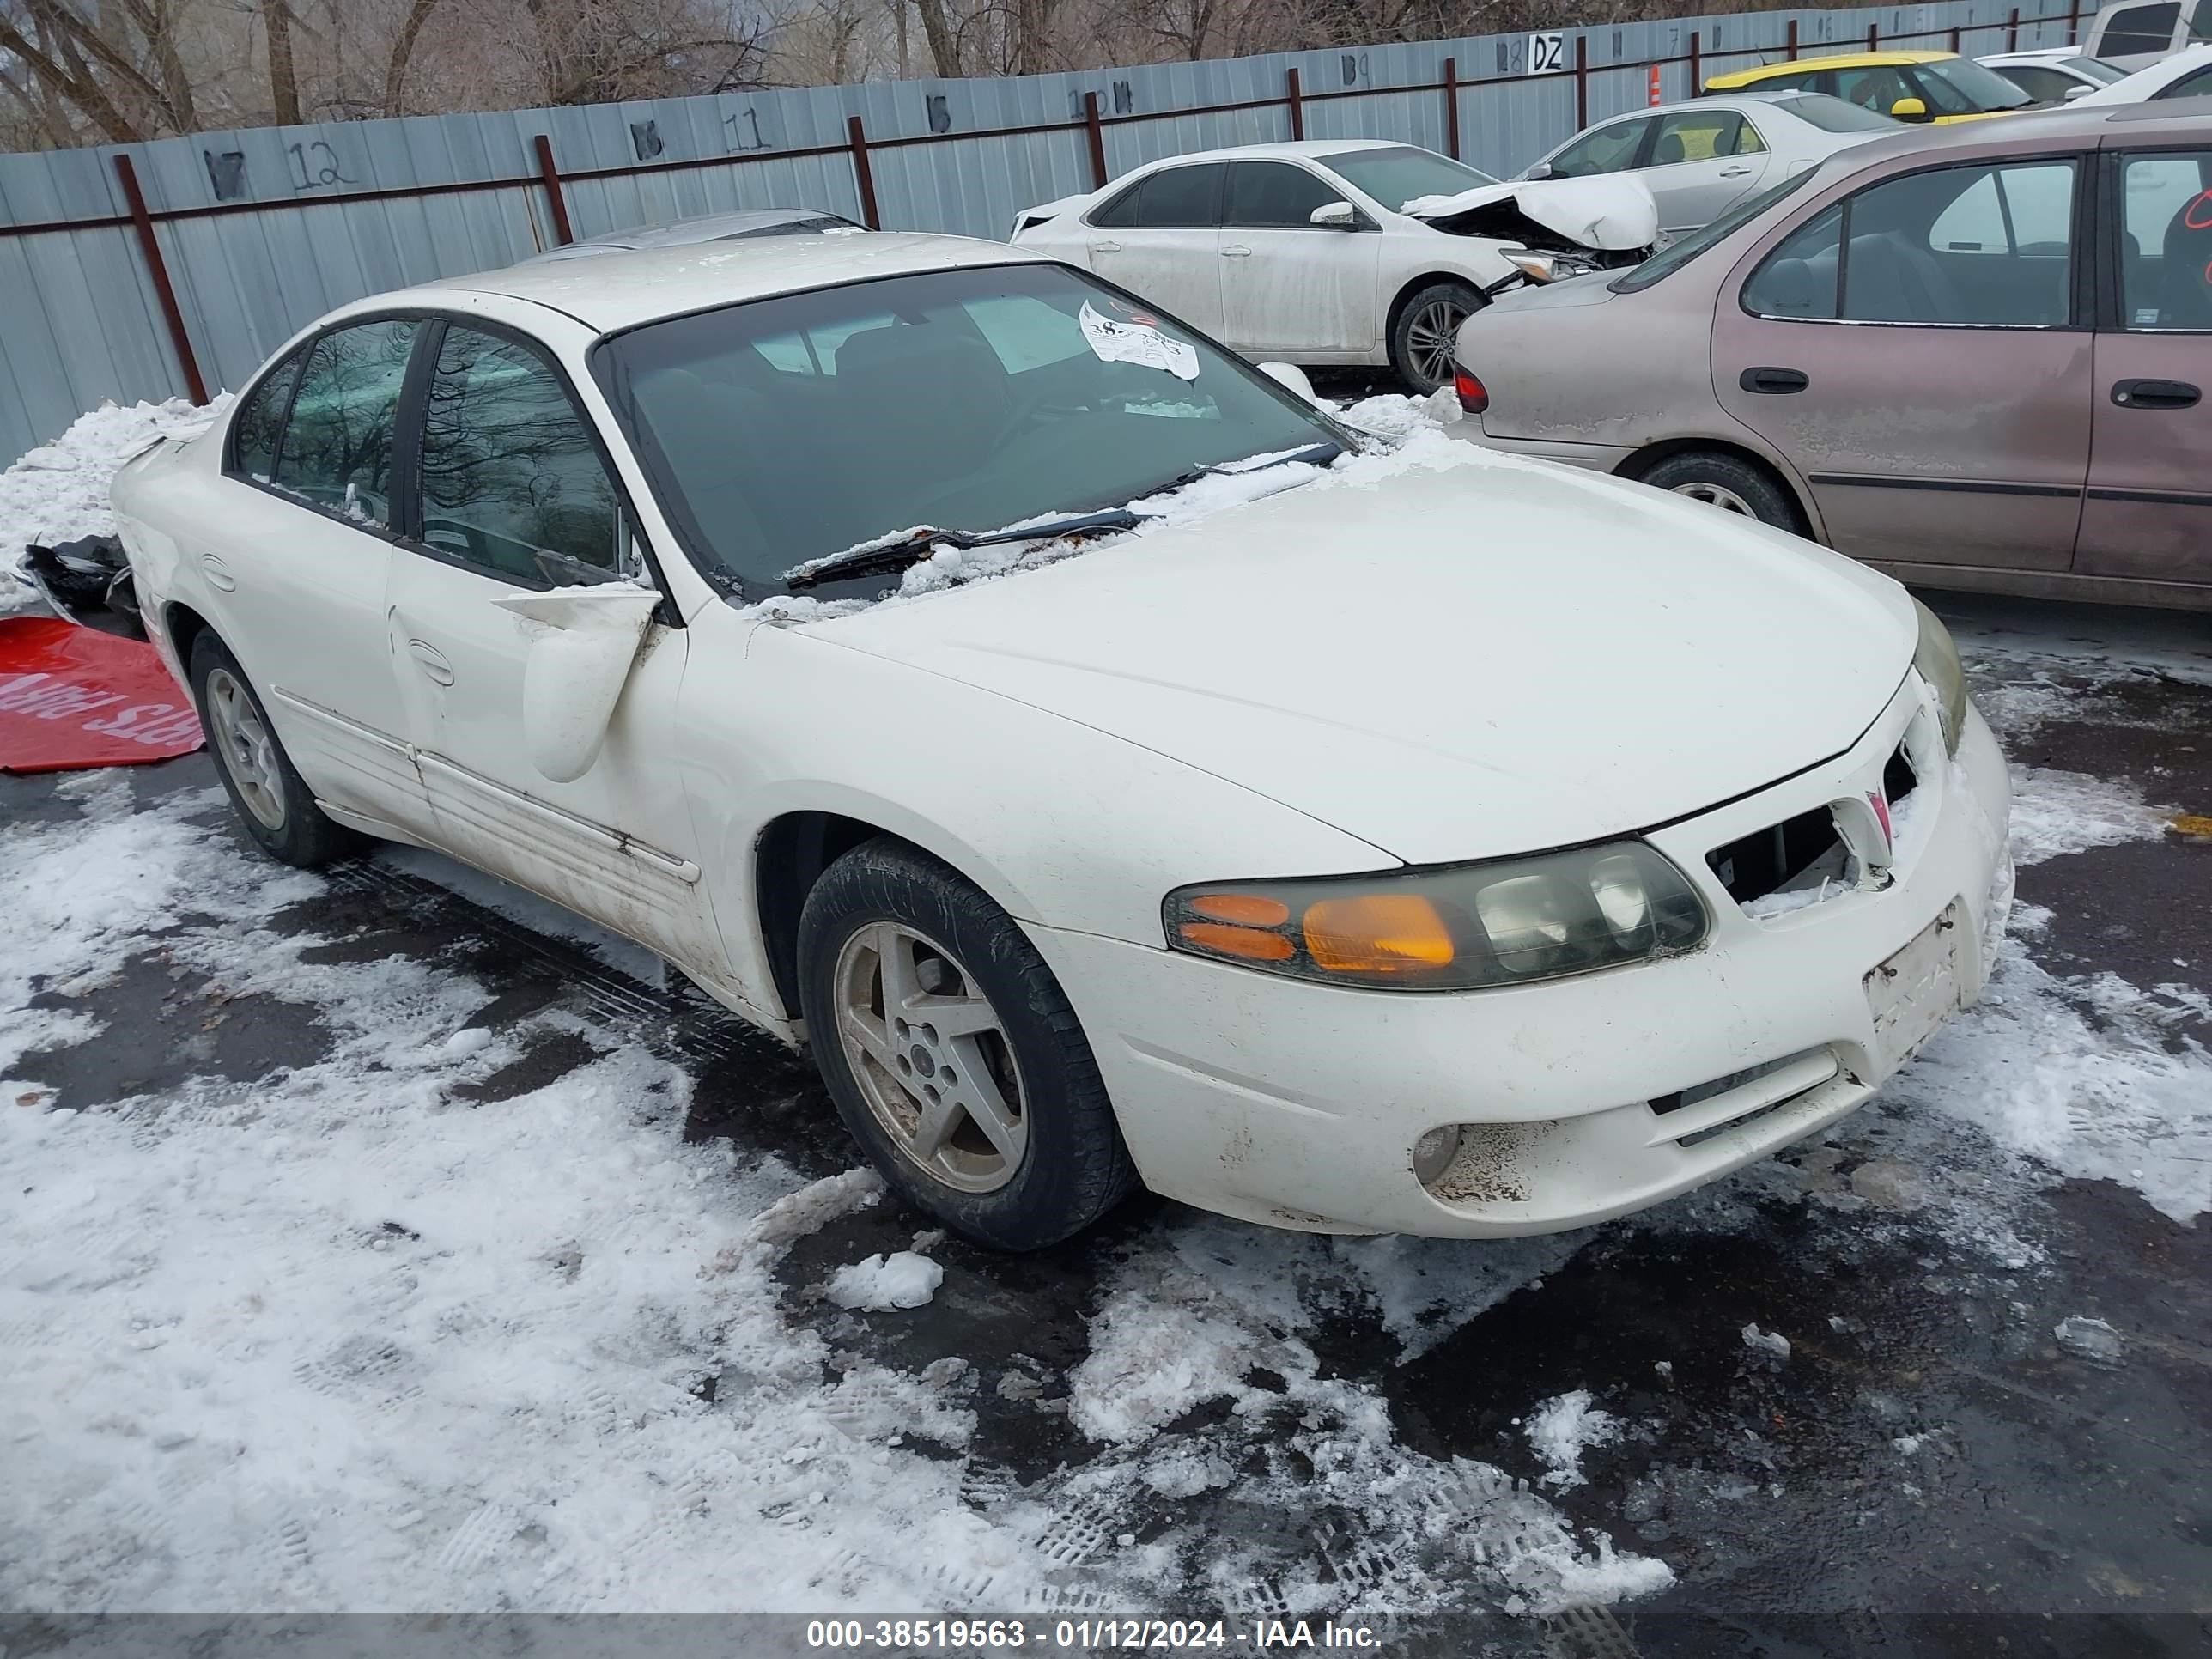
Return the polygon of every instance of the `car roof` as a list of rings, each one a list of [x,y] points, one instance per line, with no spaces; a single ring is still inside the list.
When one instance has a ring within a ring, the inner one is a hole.
[[[1007,244],[969,238],[915,233],[879,233],[861,236],[787,236],[616,252],[589,258],[524,264],[432,282],[347,309],[386,308],[411,301],[434,307],[462,292],[544,305],[603,333],[744,301],[899,275],[997,264],[1043,262],[1047,256]]]
[[[1180,163],[1244,159],[1261,159],[1299,156],[1314,159],[1355,151],[1389,149],[1421,148],[1400,140],[1346,138],[1268,142],[1197,151],[1162,158],[1131,172],[1148,171],[1166,162]]]
[[[771,227],[823,218],[841,219],[844,216],[815,208],[778,209],[738,210],[665,221],[622,228],[568,244],[568,247],[606,247],[629,249],[710,240]]]
[[[1781,74],[1798,71],[1809,67],[1823,69],[1873,67],[1923,64],[1954,58],[1960,55],[1948,51],[1895,51],[1832,54],[1794,58],[1709,77],[1706,86],[1717,89],[1729,89]]]
[[[1716,108],[1781,109],[1808,100],[1837,103],[1848,101],[1800,88],[1752,88],[1711,95],[1704,95],[1632,110],[1590,125],[1594,126],[1675,112],[1707,112]]]
[[[1836,158],[1852,168],[1876,165],[1889,156],[1905,154],[1932,155],[1951,148],[2000,148],[2026,141],[2081,139],[2084,148],[2094,147],[2117,123],[2150,128],[2149,131],[2130,131],[2111,136],[2112,143],[2130,146],[2166,142],[2201,143],[2212,136],[2212,99],[2193,99],[2085,107],[2077,103],[2006,115],[2002,121],[1970,121],[1940,126],[1911,126],[1839,152]]]
[[[2021,49],[1980,55],[1976,60],[1985,64],[2045,62],[2062,60],[2090,56],[2084,48],[2077,46],[2065,46]]]

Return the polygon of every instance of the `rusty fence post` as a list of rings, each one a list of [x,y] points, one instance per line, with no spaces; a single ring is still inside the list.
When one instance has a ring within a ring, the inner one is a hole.
[[[130,155],[118,152],[112,159],[143,255],[148,266],[185,384],[195,405],[208,404],[209,397],[149,210]]]
[[[1879,48],[1878,24],[1869,24],[1868,33],[1868,49],[1869,52],[1878,52]]]
[[[1799,56],[1799,21],[1794,16],[1788,20],[1786,35],[1786,58],[1795,61]]]
[[[1084,116],[1094,189],[1103,189],[1109,179],[1103,142],[1103,135],[1097,95],[1095,91],[1086,91],[1084,95]]]
[[[540,174],[549,197],[556,237],[561,246],[572,244],[575,239],[560,174],[556,165],[550,137],[542,132],[535,136],[534,143]]]
[[[1443,77],[1445,97],[1445,119],[1449,155],[1456,160],[1462,156],[1462,143],[1459,88],[1455,58],[1448,56],[1443,61]]]
[[[1949,49],[1954,55],[1961,52],[1961,28],[1955,25],[1949,29]]]
[[[848,120],[848,142],[856,183],[860,196],[864,223],[872,230],[881,229],[879,211],[867,144],[860,116],[854,113]]]
[[[1295,142],[1304,138],[1304,124],[1300,70],[1292,65],[1286,72],[1287,95],[1291,137]]]
[[[1694,97],[1701,88],[1701,31],[1692,30],[1691,37],[1689,60],[1690,94]]]
[[[1589,67],[1586,34],[1577,33],[1576,43],[1575,64],[1577,131],[1580,131],[1589,125],[1588,106]]]
[[[2008,51],[2017,51],[2020,24],[2020,11],[2016,5],[2011,9],[2008,27]]]

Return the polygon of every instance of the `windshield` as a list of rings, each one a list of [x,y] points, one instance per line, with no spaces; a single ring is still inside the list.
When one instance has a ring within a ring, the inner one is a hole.
[[[2085,57],[2074,57],[2063,60],[2063,66],[2087,78],[2103,85],[2112,84],[2124,77],[2127,72],[2098,58]]]
[[[1350,440],[1320,413],[1181,325],[1067,268],[1040,262],[914,274],[752,301],[646,325],[611,338],[595,349],[592,367],[670,519],[701,566],[743,592],[785,592],[785,576],[801,564],[920,526],[975,532],[1125,504],[1203,468]]]
[[[1923,88],[1932,112],[1944,115],[2027,107],[2035,101],[2029,94],[1991,69],[1968,59],[1950,58],[1914,65],[1914,76]]]
[[[1830,132],[1869,131],[1901,129],[1903,124],[1890,116],[1831,95],[1809,94],[1798,97],[1777,100],[1777,106],[1809,125]]]
[[[1426,197],[1452,196],[1498,182],[1496,179],[1442,155],[1411,146],[1391,146],[1322,155],[1316,159],[1376,201],[1390,209],[1402,210],[1404,204]]]
[[[1608,285],[1613,293],[1630,293],[1647,288],[1687,264],[1743,225],[1810,181],[1819,169],[1811,167],[1778,185],[1741,201],[1707,225],[1654,254]]]

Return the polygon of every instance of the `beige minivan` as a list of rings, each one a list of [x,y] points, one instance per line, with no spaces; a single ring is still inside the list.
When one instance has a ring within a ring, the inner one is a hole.
[[[1601,272],[1507,294],[1469,319],[1458,337],[1462,431],[1492,446],[1607,471],[1798,532],[1923,586],[2212,610],[2212,100],[2051,112],[1876,140],[1765,191],[1627,272]]]

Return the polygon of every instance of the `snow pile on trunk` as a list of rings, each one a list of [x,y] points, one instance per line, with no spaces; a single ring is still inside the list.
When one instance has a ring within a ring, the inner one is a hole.
[[[125,459],[156,437],[204,430],[228,404],[227,392],[203,408],[179,398],[124,407],[110,403],[79,417],[55,442],[30,450],[0,475],[0,613],[35,603],[35,591],[15,576],[15,566],[25,544],[47,544],[114,530],[108,495],[111,477]]]

